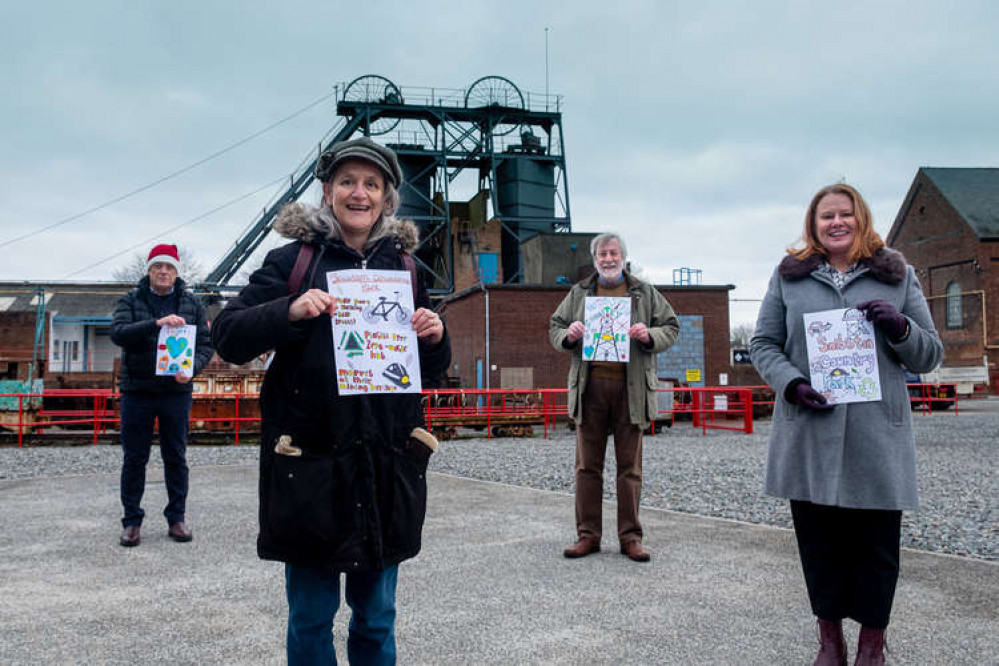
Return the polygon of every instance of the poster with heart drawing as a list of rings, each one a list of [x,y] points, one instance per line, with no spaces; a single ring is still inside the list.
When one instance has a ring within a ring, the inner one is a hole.
[[[182,326],[161,326],[156,351],[156,365],[155,374],[159,376],[172,376],[180,374],[192,377],[194,370],[194,352],[196,336],[196,326],[192,325]]]

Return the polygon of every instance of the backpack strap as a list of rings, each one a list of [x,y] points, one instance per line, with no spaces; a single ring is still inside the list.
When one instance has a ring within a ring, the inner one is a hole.
[[[407,252],[401,252],[401,258],[404,265],[409,272],[411,277],[411,283],[414,305],[416,303],[418,287],[417,279],[417,269],[415,261],[412,255]]]
[[[306,272],[312,260],[315,250],[314,245],[303,243],[299,250],[296,260],[288,280],[288,295],[297,295],[301,287]]]

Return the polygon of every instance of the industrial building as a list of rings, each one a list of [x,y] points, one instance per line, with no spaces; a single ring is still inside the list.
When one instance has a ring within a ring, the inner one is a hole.
[[[935,324],[944,346],[944,357],[941,369],[923,379],[929,381],[956,382],[961,393],[990,390],[999,394],[999,168],[941,168],[923,167],[918,170],[886,239],[888,245],[902,252],[916,271],[928,301]]]

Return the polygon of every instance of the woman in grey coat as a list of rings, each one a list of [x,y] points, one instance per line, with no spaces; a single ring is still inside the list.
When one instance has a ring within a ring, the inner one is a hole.
[[[771,278],[751,343],[751,359],[766,382],[775,389],[776,400],[764,488],[768,494],[789,499],[804,574],[813,612],[818,618],[821,646],[815,665],[847,664],[841,619],[848,617],[862,624],[856,664],[883,664],[884,632],[888,624],[899,570],[899,550],[902,509],[916,509],[915,446],[903,366],[918,373],[935,369],[943,350],[916,275],[899,252],[889,249],[874,230],[868,206],[856,189],[844,183],[825,187],[814,196],[807,211],[800,247],[789,250]],[[881,393],[880,401],[833,404],[811,385],[804,314],[846,308],[860,310],[873,325]]]

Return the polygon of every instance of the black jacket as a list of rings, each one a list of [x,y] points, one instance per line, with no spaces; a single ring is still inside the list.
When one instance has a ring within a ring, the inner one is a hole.
[[[179,383],[171,376],[159,376],[155,375],[156,349],[160,328],[156,324],[156,319],[166,315],[154,313],[153,296],[149,284],[149,277],[145,276],[139,281],[138,286],[119,299],[111,324],[110,335],[112,342],[122,348],[120,391],[126,392],[179,393],[193,391],[192,383]],[[187,324],[196,326],[194,375],[198,374],[210,360],[214,353],[204,306],[193,294],[186,290],[184,281],[177,277],[172,294],[166,298],[168,314],[179,314]]]
[[[371,247],[365,257],[338,241],[321,240],[316,233],[316,209],[295,205],[274,226],[285,235],[312,241],[315,251],[310,268],[297,293],[289,296],[288,280],[303,243],[302,239],[271,251],[240,294],[229,302],[211,327],[219,356],[233,363],[244,363],[270,350],[275,350],[260,396],[262,420],[259,492],[260,497],[258,552],[260,558],[345,571],[379,570],[418,554],[426,505],[426,458],[403,451],[414,427],[424,424],[419,394],[395,394],[340,397],[336,389],[334,346],[329,315],[292,323],[288,319],[289,303],[308,288],[326,289],[327,271],[361,268],[404,270],[400,252],[407,246],[405,238],[416,234],[410,222]],[[419,350],[424,386],[446,371],[451,358],[447,335],[434,347],[420,343]],[[289,436],[291,446],[304,450],[299,458],[274,452],[280,436]],[[429,299],[422,285],[417,292],[416,307],[429,307]]]

